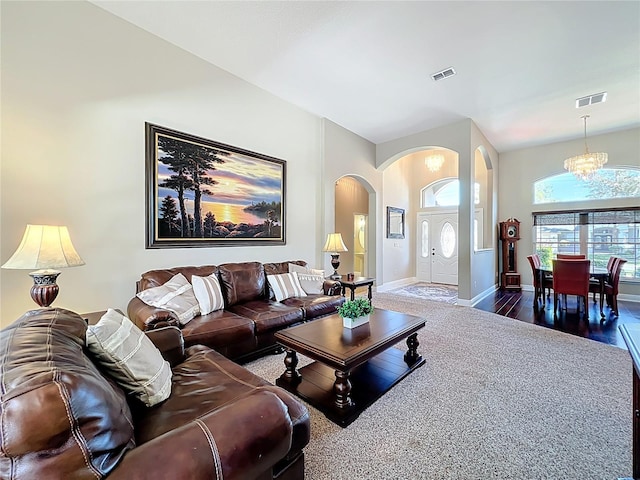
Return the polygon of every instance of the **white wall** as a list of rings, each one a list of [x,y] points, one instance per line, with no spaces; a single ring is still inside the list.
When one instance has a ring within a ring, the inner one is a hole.
[[[383,196],[384,214],[384,222],[380,231],[380,236],[383,237],[382,243],[384,272],[383,280],[384,284],[416,276],[415,275],[415,207],[411,198],[418,194],[413,186],[412,176],[414,160],[408,156],[398,160],[383,170],[383,178],[384,192]],[[405,209],[405,234],[403,239],[386,238],[387,225],[386,220],[386,206],[401,208]]]
[[[369,193],[369,232],[376,232],[368,237],[368,252],[376,252],[368,255],[369,265],[368,272],[370,276],[376,278],[376,284],[380,285],[383,279],[381,249],[378,245],[382,239],[384,224],[382,214],[382,173],[375,169],[375,145],[338,125],[324,118],[323,122],[323,195],[324,223],[322,227],[321,241],[324,242],[328,233],[334,232],[335,224],[335,184],[338,179],[344,176],[351,176],[359,180]],[[328,273],[333,271],[330,264],[330,256],[319,251],[322,256],[323,267]]]
[[[322,121],[317,118],[85,2],[1,2],[2,77],[2,138],[0,212],[0,262],[4,263],[17,247],[27,223],[68,225],[76,248],[87,265],[63,271],[58,280],[61,291],[54,305],[84,313],[109,307],[125,309],[141,273],[150,269],[182,265],[217,264],[236,261],[276,261],[292,259],[319,260],[324,231],[315,205],[321,204],[322,150]],[[286,160],[287,164],[287,244],[283,246],[145,250],[145,174],[144,125],[146,121]],[[28,295],[32,281],[25,270],[1,270],[0,317],[3,327],[35,305]],[[368,160],[373,171],[374,146],[369,146]]]
[[[564,159],[584,152],[584,140],[568,141],[513,151],[500,154],[499,186],[499,222],[512,217],[521,221],[521,238],[519,242],[517,264],[523,284],[532,285],[532,274],[526,258],[533,250],[533,231],[532,212],[536,211],[571,210],[575,209],[637,206],[639,199],[592,200],[586,205],[580,202],[533,205],[533,183],[543,178],[565,172],[563,165]],[[636,128],[608,134],[588,137],[589,150],[595,152],[603,151],[608,153],[608,166],[631,166],[640,167],[640,129]],[[620,283],[620,292],[627,294],[640,295],[640,285]]]

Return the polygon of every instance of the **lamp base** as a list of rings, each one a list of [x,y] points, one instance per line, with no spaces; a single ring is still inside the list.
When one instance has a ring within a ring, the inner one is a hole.
[[[61,272],[54,270],[37,270],[28,274],[34,279],[34,284],[30,291],[31,297],[35,303],[44,308],[50,306],[57,297],[59,290],[56,280]]]
[[[339,254],[337,253],[335,254],[331,254],[331,264],[334,269],[334,272],[329,278],[333,280],[339,280],[341,277],[337,270],[340,265]]]

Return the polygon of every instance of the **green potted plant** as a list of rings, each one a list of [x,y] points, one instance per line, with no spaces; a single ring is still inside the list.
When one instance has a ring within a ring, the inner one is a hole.
[[[341,306],[337,308],[338,313],[343,319],[343,326],[347,328],[354,328],[368,322],[370,314],[374,308],[367,299],[362,297],[351,300],[345,301]]]

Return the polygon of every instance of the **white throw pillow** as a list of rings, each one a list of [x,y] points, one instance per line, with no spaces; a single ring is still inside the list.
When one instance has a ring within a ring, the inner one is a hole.
[[[192,276],[191,280],[194,293],[199,305],[200,313],[204,315],[224,308],[224,301],[219,281],[215,273],[206,277]]]
[[[304,291],[308,294],[324,294],[323,284],[324,286],[324,277],[321,275],[317,275],[301,273],[294,273],[298,278],[300,284]]]
[[[280,302],[288,298],[295,297],[305,297],[307,296],[300,284],[296,274],[292,273],[286,273],[288,274],[272,275],[267,275],[268,282],[275,296],[276,301]]]
[[[324,277],[325,271],[320,269],[315,269],[304,266],[301,266],[297,264],[288,263],[289,273],[294,273],[292,272],[300,273],[316,275],[319,275]]]
[[[146,406],[150,407],[163,401],[170,396],[172,374],[169,363],[164,360],[160,352],[149,338],[132,322],[127,317],[110,308],[101,318],[96,325],[91,325],[87,327],[86,342],[89,350],[96,360],[115,380],[123,389],[143,402]]]
[[[147,304],[153,306],[173,311],[178,317],[180,324],[184,325],[199,314],[199,305],[194,293],[192,286],[184,276],[180,273],[174,276],[167,282],[161,286],[150,288],[138,293],[137,297]]]
[[[313,269],[290,263],[288,265],[290,273],[296,273],[303,290],[308,294],[324,294],[323,284],[324,286],[324,270]]]

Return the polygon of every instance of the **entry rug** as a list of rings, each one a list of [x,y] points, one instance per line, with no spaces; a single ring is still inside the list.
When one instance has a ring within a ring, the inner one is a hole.
[[[458,299],[458,291],[457,286],[433,283],[420,282],[388,291],[388,293],[443,302],[451,304],[456,304]]]

